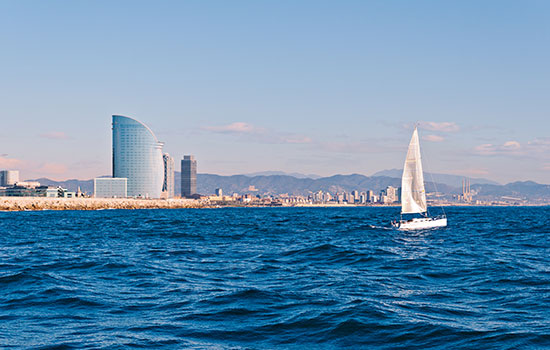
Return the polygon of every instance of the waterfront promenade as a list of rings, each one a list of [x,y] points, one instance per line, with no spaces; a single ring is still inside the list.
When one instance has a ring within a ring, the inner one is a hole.
[[[56,198],[34,197],[0,197],[0,211],[48,210],[89,210],[112,209],[165,209],[188,208],[201,208],[208,207],[208,204],[198,200],[188,199],[131,199],[115,198],[111,199],[99,198]]]

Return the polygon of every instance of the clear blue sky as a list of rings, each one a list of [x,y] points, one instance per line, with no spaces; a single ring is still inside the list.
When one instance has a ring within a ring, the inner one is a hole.
[[[232,174],[271,170],[320,174],[351,173],[371,174],[382,169],[401,168],[414,122],[420,121],[423,151],[429,171],[490,178],[502,182],[528,179],[550,184],[550,1],[134,1],[0,1],[0,168],[20,168],[23,177],[88,178],[111,173],[111,114],[130,115],[149,125],[166,145],[165,150],[179,160],[183,154],[196,154],[200,172]]]

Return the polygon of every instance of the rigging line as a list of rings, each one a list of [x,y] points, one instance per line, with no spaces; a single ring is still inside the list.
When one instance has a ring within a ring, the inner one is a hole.
[[[434,187],[436,194],[439,192],[435,181],[433,175],[433,174],[431,171],[429,172],[432,183],[434,186]],[[423,163],[427,165],[426,166],[425,168],[431,168],[428,166],[428,162],[426,161],[426,157],[424,157],[424,154],[421,147],[421,149],[420,149],[422,160],[423,158]],[[444,216],[446,217],[446,214],[444,208],[440,204],[439,208],[440,207],[442,211]]]

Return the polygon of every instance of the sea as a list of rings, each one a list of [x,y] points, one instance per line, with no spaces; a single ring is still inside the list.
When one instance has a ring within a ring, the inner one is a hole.
[[[399,217],[399,208],[352,207],[348,208],[242,208],[155,210],[41,211],[0,212],[0,348],[5,349],[537,349],[550,348],[550,207],[445,207],[449,222],[448,228],[403,233],[390,228],[390,221]]]

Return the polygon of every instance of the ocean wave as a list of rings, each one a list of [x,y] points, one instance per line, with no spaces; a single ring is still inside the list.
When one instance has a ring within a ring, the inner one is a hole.
[[[248,208],[213,210],[165,210],[65,212],[0,213],[0,324],[0,347],[18,349],[34,348],[55,349],[189,348],[204,349],[303,349],[363,348],[384,349],[505,349],[550,347],[549,293],[550,239],[546,228],[550,222],[550,208],[447,208],[450,224],[448,229],[405,233],[391,229],[388,224],[396,208]]]

